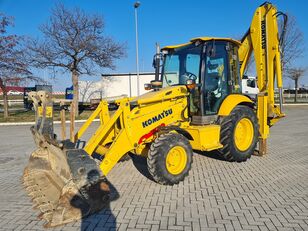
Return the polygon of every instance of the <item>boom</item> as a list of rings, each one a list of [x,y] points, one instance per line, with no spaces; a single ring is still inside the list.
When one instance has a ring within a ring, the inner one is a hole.
[[[257,113],[259,121],[260,139],[260,153],[263,154],[266,152],[266,140],[269,134],[269,127],[272,125],[285,115],[282,112],[282,75],[281,66],[280,43],[282,41],[284,32],[280,38],[277,23],[277,16],[284,15],[284,23],[286,23],[287,18],[285,14],[278,12],[275,6],[270,3],[266,2],[256,9],[254,16],[249,29],[242,39],[242,44],[239,49],[239,58],[241,66],[240,69],[240,76],[242,77],[247,67],[247,64],[253,51],[256,65],[257,82],[260,92],[258,96],[258,109]],[[275,80],[279,91],[280,106],[279,108],[275,105],[274,98]]]

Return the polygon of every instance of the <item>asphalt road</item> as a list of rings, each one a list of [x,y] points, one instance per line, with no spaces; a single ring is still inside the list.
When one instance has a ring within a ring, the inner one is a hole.
[[[137,158],[117,165],[111,172],[108,178],[114,186],[114,194],[118,194],[119,198],[112,200],[109,207],[96,214],[85,219],[56,228],[56,230],[220,230],[308,230],[308,107],[292,107],[286,108],[287,117],[272,128],[268,146],[268,155],[263,157],[253,156],[246,163],[231,163],[217,159],[213,153],[195,153],[193,167],[185,181],[172,187],[159,185],[152,181],[146,171],[146,166],[144,161]],[[21,176],[30,154],[35,148],[28,126],[0,126],[0,230],[42,230],[43,222],[37,219],[38,212],[34,211],[29,198],[25,193],[21,184]],[[60,127],[56,126],[56,132]]]

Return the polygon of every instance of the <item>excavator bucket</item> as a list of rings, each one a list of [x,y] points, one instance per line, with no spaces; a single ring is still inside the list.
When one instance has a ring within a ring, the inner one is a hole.
[[[58,226],[85,217],[102,209],[109,202],[110,188],[110,184],[100,170],[95,160],[88,155],[83,149],[76,149],[75,144],[69,141],[60,142],[56,140],[53,130],[53,118],[52,101],[48,93],[42,91],[37,93],[31,92],[29,95],[33,100],[36,113],[36,123],[31,129],[37,148],[30,156],[29,162],[24,171],[23,178],[23,182],[26,190],[33,201],[34,207],[40,210],[39,218],[46,221],[45,227],[49,227]]]

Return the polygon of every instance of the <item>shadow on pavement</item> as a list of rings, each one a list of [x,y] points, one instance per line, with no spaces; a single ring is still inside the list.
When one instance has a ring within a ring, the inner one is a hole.
[[[154,181],[154,180],[148,170],[147,165],[147,159],[141,156],[135,155],[131,155],[131,160],[132,158],[133,163],[136,168],[141,174],[147,178],[152,181]],[[217,150],[212,151],[208,152],[203,151],[205,152],[194,150],[194,155],[200,155],[214,159],[223,161],[227,161],[226,160],[222,158],[219,154]]]
[[[104,208],[97,212],[95,212],[91,215],[88,215],[90,209],[82,203],[81,204],[79,196],[74,196],[71,200],[71,205],[76,208],[80,209],[82,216],[80,229],[81,231],[88,230],[86,231],[97,230],[107,230],[111,231],[116,230],[116,218],[113,214],[110,207],[110,203],[118,199],[119,198],[119,194],[115,187],[108,180],[104,183],[97,187],[97,184],[94,189],[91,185],[88,191],[89,198],[95,198],[98,194],[102,198],[101,201],[97,201],[97,208]],[[94,211],[98,209],[92,208]],[[108,194],[109,190],[110,192],[109,197]]]
[[[136,155],[131,155],[131,158],[133,163],[135,167],[141,174],[147,178],[152,181],[154,181],[154,180],[148,170],[147,165],[147,159],[144,157]]]
[[[220,156],[219,152],[216,150],[210,151],[208,152],[204,151],[194,150],[194,154],[197,154],[207,157],[218,160],[225,161],[227,161],[224,158]]]

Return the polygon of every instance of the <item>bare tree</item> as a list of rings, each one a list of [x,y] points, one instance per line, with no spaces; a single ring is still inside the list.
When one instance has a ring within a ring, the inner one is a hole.
[[[287,69],[287,71],[288,75],[287,75],[290,79],[294,80],[295,90],[295,95],[294,102],[297,102],[297,98],[298,88],[299,79],[303,76],[306,70],[306,69],[299,67],[297,68],[291,68]]]
[[[125,45],[115,42],[112,38],[108,37],[103,34],[104,28],[104,22],[102,17],[97,15],[89,15],[77,7],[71,10],[67,9],[60,3],[52,10],[51,15],[47,23],[41,25],[40,30],[43,35],[43,40],[31,39],[28,46],[30,53],[29,57],[34,66],[41,68],[52,67],[56,70],[60,68],[65,71],[70,71],[73,85],[73,102],[76,109],[76,115],[78,115],[78,83],[79,75],[83,74],[92,75],[97,72],[97,68],[106,68],[115,69],[114,60],[125,56],[126,50]]]
[[[100,82],[86,81],[82,81],[80,84],[80,97],[83,103],[84,102],[89,102],[93,97],[97,99],[101,99],[102,97],[102,87],[100,86],[101,84]]]
[[[285,32],[284,37],[281,44],[280,45],[281,56],[281,60],[283,76],[288,76],[288,69],[292,67],[293,64],[294,66],[294,61],[299,58],[302,57],[305,51],[305,46],[303,34],[301,30],[298,26],[295,17],[289,15],[288,18],[285,28]],[[253,55],[248,62],[247,67],[245,71],[245,73],[249,73],[253,70],[255,70],[255,63]],[[284,24],[283,20],[278,20],[278,24],[280,35],[284,29]]]
[[[5,14],[0,14],[0,87],[3,93],[4,114],[4,118],[7,118],[9,116],[8,105],[7,84],[13,81],[19,80],[19,82],[36,79],[29,70],[28,65],[23,56],[24,52],[20,49],[19,44],[21,38],[16,35],[7,35],[7,27],[13,25],[13,19],[4,15]]]
[[[288,15],[288,19],[286,25],[284,38],[282,44],[280,45],[281,55],[282,66],[282,70],[284,74],[288,75],[288,69],[292,68],[293,64],[294,66],[294,61],[299,58],[302,57],[305,51],[305,46],[304,37],[302,32],[298,25],[294,16],[290,15]],[[280,32],[284,31],[283,30],[283,22],[279,20],[279,24]]]

